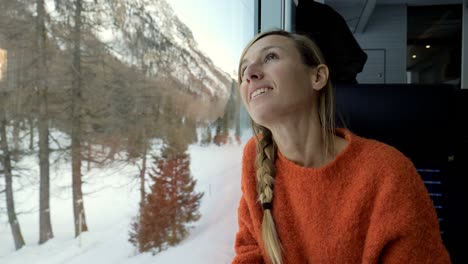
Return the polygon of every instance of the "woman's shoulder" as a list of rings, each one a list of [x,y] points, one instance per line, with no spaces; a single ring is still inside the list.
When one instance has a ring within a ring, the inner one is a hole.
[[[355,172],[350,176],[355,184],[360,185],[373,186],[369,189],[375,194],[380,193],[383,200],[390,199],[400,199],[401,201],[416,200],[426,203],[427,197],[427,191],[423,181],[411,159],[394,147],[378,140],[363,137],[354,135],[355,138],[361,150],[348,169]],[[413,198],[407,198],[408,195]],[[393,197],[389,199],[389,195]]]
[[[256,135],[254,135],[250,137],[247,141],[244,147],[244,152],[245,150],[246,149],[255,148],[257,139],[256,140]]]
[[[360,166],[364,167],[371,171],[375,172],[382,179],[402,180],[406,181],[415,177],[408,177],[408,175],[418,175],[416,169],[415,166],[409,157],[396,148],[388,144],[375,139],[372,139],[354,135],[355,139],[359,142],[360,148],[359,154]],[[416,181],[420,180],[418,176]]]
[[[244,158],[248,157],[249,158],[255,158],[256,152],[256,150],[257,140],[255,135],[248,140],[244,146],[243,153]]]
[[[366,160],[380,165],[392,166],[396,166],[404,164],[407,165],[412,162],[408,157],[395,147],[381,141],[374,139],[366,138],[358,136],[362,149],[362,155],[365,156]]]
[[[252,136],[246,143],[244,146],[242,158],[242,171],[241,184],[244,195],[247,195],[246,198],[249,197],[254,200],[256,195],[256,176],[255,178],[256,172],[255,168],[256,150],[257,140],[255,136]]]

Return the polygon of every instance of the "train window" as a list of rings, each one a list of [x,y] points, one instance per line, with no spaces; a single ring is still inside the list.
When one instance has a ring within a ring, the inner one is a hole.
[[[98,0],[38,1],[1,1],[0,34],[0,204],[0,254],[4,263],[55,262],[69,262],[84,263],[100,259],[107,263],[130,261],[172,263],[227,263],[234,256],[234,238],[237,228],[237,205],[240,195],[240,167],[243,144],[251,134],[247,117],[242,111],[237,89],[237,65],[242,49],[255,33],[255,1],[124,0],[114,1]]]

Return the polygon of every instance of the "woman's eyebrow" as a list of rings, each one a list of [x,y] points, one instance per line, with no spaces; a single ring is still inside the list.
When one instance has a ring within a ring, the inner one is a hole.
[[[269,45],[271,46],[267,46],[261,49],[260,52],[262,52],[262,53],[266,51],[267,50],[275,48],[281,49],[285,49],[283,47],[274,45]]]
[[[260,53],[264,53],[266,51],[270,49],[276,48],[284,50],[284,48],[280,46],[272,45],[264,47],[260,50]],[[242,66],[246,61],[247,63],[247,59],[243,59],[240,64]]]

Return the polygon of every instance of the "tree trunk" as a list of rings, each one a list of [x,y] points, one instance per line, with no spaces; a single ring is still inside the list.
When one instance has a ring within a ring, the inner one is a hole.
[[[73,77],[72,90],[72,132],[71,141],[72,163],[72,179],[73,201],[75,236],[76,237],[80,235],[80,233],[88,230],[86,222],[83,200],[81,167],[82,163],[81,146],[81,52],[80,48],[81,36],[81,27],[82,23],[81,18],[82,4],[82,0],[76,0],[75,3],[74,26],[73,38],[74,42],[74,46],[72,66]]]
[[[13,143],[13,150],[19,150],[20,148],[20,127],[21,125],[19,119],[19,111],[15,111],[15,117],[13,123],[13,128],[12,133],[13,139],[12,137]],[[12,151],[14,152],[9,154],[11,154],[11,158],[16,161],[19,160],[19,156],[18,151]],[[17,98],[14,100],[18,100]]]
[[[5,177],[5,185],[6,199],[8,219],[11,229],[14,240],[16,250],[22,248],[25,244],[21,231],[19,223],[17,219],[14,204],[13,190],[12,183],[12,175],[11,158],[9,148],[7,143],[6,128],[6,121],[1,108],[0,110],[0,137],[1,147],[3,154],[3,160],[2,160]]]
[[[146,196],[145,189],[145,177],[147,165],[147,161],[148,143],[146,130],[146,126],[144,125],[143,124],[142,131],[142,135],[140,135],[143,141],[142,145],[141,143],[142,149],[142,161],[140,171],[140,209],[142,209],[145,204],[145,194]],[[138,107],[141,105],[139,104],[136,106]]]
[[[53,234],[50,216],[50,180],[49,147],[49,133],[47,115],[47,99],[46,90],[40,93],[40,115],[38,124],[39,140],[39,152],[40,172],[39,217],[40,232],[39,233],[39,244],[44,243],[53,237]]]
[[[177,237],[177,226],[179,226],[177,208],[178,210],[177,199],[178,191],[177,180],[179,165],[177,159],[177,154],[174,153],[174,154],[170,156],[170,158],[175,164],[173,175],[171,175],[172,186],[171,195],[172,196],[171,201],[174,205],[173,207],[174,211],[174,218],[172,224],[172,236],[171,240],[172,244],[173,245],[177,244],[179,239]]]
[[[140,208],[143,207],[145,200],[145,183],[146,165],[146,145],[145,148],[143,150],[143,158],[141,162],[140,177]]]
[[[39,136],[39,154],[40,176],[39,209],[39,245],[44,243],[53,237],[50,215],[50,179],[49,146],[48,111],[47,99],[46,60],[46,53],[45,48],[46,38],[45,23],[44,19],[45,15],[44,0],[37,0],[37,36],[38,52],[37,77],[39,104],[38,132]]]
[[[29,116],[28,119],[30,133],[29,136],[29,149],[32,151],[34,148],[34,121],[32,116]]]
[[[92,147],[91,143],[88,143],[86,147],[87,149],[87,158],[88,156],[87,161],[87,171],[88,173],[91,169],[91,163],[92,151]]]

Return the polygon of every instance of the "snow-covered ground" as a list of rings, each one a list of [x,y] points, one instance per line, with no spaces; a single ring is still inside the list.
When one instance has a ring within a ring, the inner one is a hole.
[[[59,162],[53,166],[51,184],[51,215],[54,238],[43,245],[38,245],[38,180],[32,180],[31,176],[15,179],[14,185],[15,189],[24,186],[21,190],[14,192],[16,209],[26,244],[21,250],[15,251],[10,228],[5,215],[0,216],[0,264],[47,264],[64,263],[68,264],[97,263],[101,264],[134,263],[142,264],[165,263],[198,263],[209,264],[230,263],[234,254],[233,248],[235,233],[237,229],[237,207],[240,196],[240,181],[241,159],[243,145],[232,144],[220,147],[213,145],[204,147],[195,145],[189,147],[192,174],[198,181],[196,190],[205,192],[200,209],[203,218],[195,223],[190,236],[179,245],[155,255],[150,253],[138,254],[133,245],[128,242],[130,225],[138,209],[139,195],[136,166],[126,164],[116,165],[106,168],[94,168],[86,173],[86,183],[82,189],[86,194],[84,202],[89,231],[74,239],[73,214],[71,196],[71,171],[69,162]],[[37,175],[37,159],[31,156],[20,163],[26,167],[30,166],[29,175]],[[22,180],[27,178],[29,182]]]

